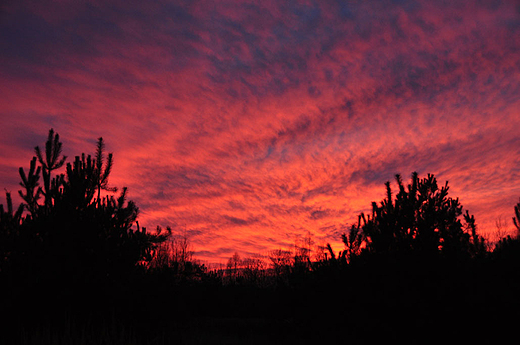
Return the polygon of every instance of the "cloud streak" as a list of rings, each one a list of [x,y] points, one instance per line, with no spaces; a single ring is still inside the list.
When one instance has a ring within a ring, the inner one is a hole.
[[[520,7],[513,1],[472,1],[457,4],[436,1],[286,1],[230,1],[217,4],[211,1],[103,2],[66,2],[43,6],[31,1],[7,2],[0,12],[0,114],[2,121],[0,183],[11,191],[17,190],[17,167],[28,165],[34,146],[43,144],[47,130],[52,126],[62,137],[69,158],[84,151],[93,152],[96,138],[102,135],[116,158],[111,184],[126,187],[141,209],[140,224],[150,227],[172,225],[177,231],[189,231],[200,259],[222,263],[235,251],[247,255],[293,245],[296,238],[310,232],[319,241],[333,243],[338,249],[341,231],[374,201],[384,198],[383,183],[399,172],[406,178],[414,171],[436,174],[441,181],[450,180],[451,192],[475,215],[482,231],[492,232],[497,217],[511,217],[520,192],[520,127]]]

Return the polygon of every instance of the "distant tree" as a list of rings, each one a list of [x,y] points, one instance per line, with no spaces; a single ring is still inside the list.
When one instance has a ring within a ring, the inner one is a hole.
[[[356,254],[364,245],[364,252],[382,255],[390,255],[395,257],[413,255],[432,258],[441,256],[446,258],[469,257],[485,253],[485,242],[476,232],[475,218],[466,213],[463,218],[466,224],[461,222],[462,210],[459,200],[448,197],[448,183],[441,187],[438,186],[436,178],[430,174],[421,180],[416,173],[412,173],[411,183],[405,187],[400,176],[396,174],[396,180],[398,187],[398,192],[394,200],[389,182],[386,183],[386,197],[380,204],[372,203],[372,214],[367,216],[361,213],[358,225],[353,227],[350,234],[343,237],[344,241],[351,256]],[[359,241],[359,236],[363,237],[363,245]]]
[[[193,262],[193,251],[187,235],[185,231],[185,233],[177,237],[172,239],[171,244],[171,250],[172,260],[175,264],[179,265],[180,270],[184,270],[189,263]]]
[[[311,265],[311,256],[313,251],[314,241],[310,233],[306,233],[308,234],[302,238],[297,238],[294,245],[294,252],[293,271],[299,271],[301,274],[309,270]]]
[[[239,270],[240,270],[242,265],[242,261],[239,254],[235,252],[232,257],[229,258],[227,265],[227,274],[230,280],[235,281],[238,277],[240,273]]]
[[[515,226],[517,229],[517,237],[520,237],[520,202],[514,207],[515,215],[517,217],[513,217],[513,222]]]
[[[320,259],[313,263],[312,267],[314,271],[323,271],[324,269],[329,272],[332,270],[337,270],[341,267],[347,265],[347,250],[340,251],[336,254],[331,245],[327,244],[326,246],[322,247],[323,254]]]
[[[327,253],[327,249],[326,251],[327,245],[325,244],[317,244],[315,248],[315,252],[313,257],[315,262],[319,262],[326,261],[328,256]]]
[[[510,265],[520,265],[520,202],[514,206],[515,217],[512,218],[514,224],[517,230],[515,235],[508,235],[501,238],[496,244],[494,249],[492,253],[494,259]]]
[[[174,277],[177,281],[196,279],[200,278],[206,271],[206,267],[197,260],[194,259],[192,247],[186,233],[180,236],[171,236],[172,231],[169,227],[165,230],[170,235],[168,240],[158,245],[155,251],[153,260],[148,263],[150,268],[156,272],[160,272],[169,274]],[[162,232],[162,230],[159,226],[157,231]]]
[[[264,261],[259,257],[248,257],[242,260],[243,272],[244,277],[247,281],[258,285],[265,272],[266,267]]]
[[[274,274],[277,279],[287,282],[288,277],[291,272],[292,265],[294,261],[294,258],[291,251],[280,249],[276,249],[271,251],[270,250],[268,257],[271,263],[272,268]]]

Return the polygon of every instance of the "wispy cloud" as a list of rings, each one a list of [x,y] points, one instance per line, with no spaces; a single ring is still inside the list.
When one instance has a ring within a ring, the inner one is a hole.
[[[169,226],[190,232],[198,256],[209,261],[225,261],[235,250],[244,255],[289,245],[308,231],[320,241],[338,245],[341,232],[375,201],[384,198],[383,183],[399,172],[405,179],[414,171],[437,174],[441,181],[450,180],[451,192],[475,215],[482,231],[493,231],[496,217],[510,217],[520,192],[520,160],[518,128],[520,124],[520,8],[515,1],[390,1],[350,2],[318,1],[231,1],[217,4],[211,1],[101,2],[60,2],[46,5],[29,1],[7,2],[0,12],[0,114],[2,121],[0,183],[10,191],[17,191],[17,166],[27,166],[35,145],[42,145],[51,126],[61,135],[67,156],[93,151],[96,138],[102,135],[116,158],[111,184],[127,187],[141,210],[140,223],[146,227]]]

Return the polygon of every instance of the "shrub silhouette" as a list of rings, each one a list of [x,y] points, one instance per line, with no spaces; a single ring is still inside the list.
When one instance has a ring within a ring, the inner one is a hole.
[[[406,258],[412,255],[430,259],[438,257],[449,258],[467,258],[485,254],[486,250],[483,238],[476,233],[475,219],[467,211],[464,215],[459,200],[448,197],[448,182],[443,186],[439,187],[436,178],[431,174],[424,178],[419,178],[415,171],[411,178],[411,183],[405,187],[400,176],[396,175],[398,190],[394,200],[390,183],[386,183],[386,198],[379,203],[372,202],[372,215],[361,214],[357,225],[352,225],[349,234],[342,237],[347,249],[348,257],[356,256],[361,252],[385,256],[400,257]]]
[[[101,196],[101,190],[113,191],[117,189],[108,187],[108,180],[112,165],[112,153],[104,163],[104,144],[102,138],[98,138],[96,158],[84,154],[77,156],[72,163],[66,163],[66,173],[52,176],[53,172],[64,165],[66,158],[61,156],[62,144],[57,133],[50,129],[44,153],[36,146],[36,156],[31,160],[28,172],[19,168],[22,189],[19,193],[24,201],[14,213],[10,194],[6,192],[7,210],[0,206],[1,274],[3,278],[20,283],[42,283],[56,285],[74,285],[117,282],[139,269],[143,264],[152,260],[156,247],[167,239],[168,233],[147,233],[145,228],[131,228],[140,212],[134,202],[127,200],[127,187],[123,188],[118,197],[111,195]],[[40,171],[43,175],[44,187],[39,186]],[[45,197],[43,203],[38,203],[41,195]]]
[[[510,266],[516,266],[516,268],[520,267],[520,201],[514,208],[515,213],[515,217],[512,218],[514,224],[517,230],[514,236],[509,235],[499,240],[494,249],[492,254],[494,259],[499,261],[502,263],[506,263]]]

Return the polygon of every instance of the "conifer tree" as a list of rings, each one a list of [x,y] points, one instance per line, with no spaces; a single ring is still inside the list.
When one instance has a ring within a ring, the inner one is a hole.
[[[414,171],[410,184],[405,187],[400,176],[396,174],[396,180],[398,187],[398,192],[394,200],[390,182],[385,183],[386,189],[386,198],[378,204],[372,202],[372,214],[367,216],[361,213],[360,218],[365,223],[361,227],[365,242],[365,252],[396,256],[418,255],[431,258],[439,256],[448,257],[472,256],[485,251],[485,246],[483,238],[477,235],[474,217],[467,213],[464,217],[466,227],[461,223],[462,209],[459,200],[448,197],[448,182],[439,188],[436,178],[431,174],[421,180]]]
[[[35,153],[41,165],[44,184],[44,188],[43,193],[45,197],[45,205],[48,209],[50,206],[52,197],[51,192],[51,172],[63,166],[66,160],[67,156],[61,156],[62,148],[62,144],[59,140],[59,135],[54,133],[53,129],[49,130],[48,138],[45,145],[45,156],[37,145],[35,148]]]
[[[0,229],[1,269],[11,265],[10,270],[20,276],[29,275],[32,282],[43,281],[47,282],[52,281],[56,284],[69,283],[63,279],[71,279],[80,284],[102,281],[118,281],[153,259],[156,247],[167,239],[168,235],[161,232],[147,233],[144,228],[131,229],[140,211],[133,201],[128,200],[128,188],[123,188],[119,196],[107,196],[101,199],[100,190],[116,191],[107,184],[112,166],[112,153],[105,161],[103,139],[98,140],[95,160],[89,155],[76,156],[74,162],[67,163],[65,173],[52,178],[51,173],[63,166],[66,157],[61,156],[62,145],[57,134],[51,128],[46,144],[45,152],[36,147],[36,156],[32,159],[29,170],[19,169],[23,189],[19,193],[24,203],[14,212],[10,194],[6,193],[8,210],[0,206]],[[42,190],[38,183],[41,171],[45,182]],[[38,205],[38,199],[42,193],[45,197],[45,205]],[[23,208],[28,210],[31,215],[23,216]],[[98,198],[94,198],[97,192]]]
[[[4,271],[12,256],[13,251],[15,251],[16,242],[16,238],[19,234],[19,230],[22,219],[23,208],[24,210],[23,204],[20,204],[16,211],[14,211],[12,199],[10,193],[6,191],[6,204],[7,208],[6,211],[1,203],[0,206],[0,273],[4,272]]]
[[[40,177],[41,166],[36,167],[36,162],[37,158],[33,157],[31,161],[29,170],[27,175],[22,167],[19,168],[19,173],[22,180],[20,184],[25,190],[25,194],[23,191],[19,191],[19,194],[26,204],[25,205],[28,210],[34,218],[38,206],[37,202],[40,197],[41,189],[38,188],[39,184],[38,182]]]
[[[361,248],[364,241],[364,234],[362,228],[361,220],[364,220],[364,224],[366,225],[366,220],[364,215],[360,215],[358,218],[358,223],[351,226],[349,230],[348,234],[342,234],[342,242],[344,243],[346,250],[345,248],[344,254],[347,260],[350,261],[361,253],[362,248]]]
[[[513,217],[513,222],[515,226],[517,229],[517,237],[519,237],[520,239],[520,202],[514,207],[515,215],[517,217]]]
[[[104,155],[105,145],[102,137],[99,136],[96,150],[95,167],[95,176],[97,188],[97,202],[99,206],[100,200],[101,189],[102,190],[113,192],[117,191],[117,188],[111,187],[108,186],[108,179],[111,172],[113,161],[113,154],[111,153],[108,154],[106,162],[104,160]]]

